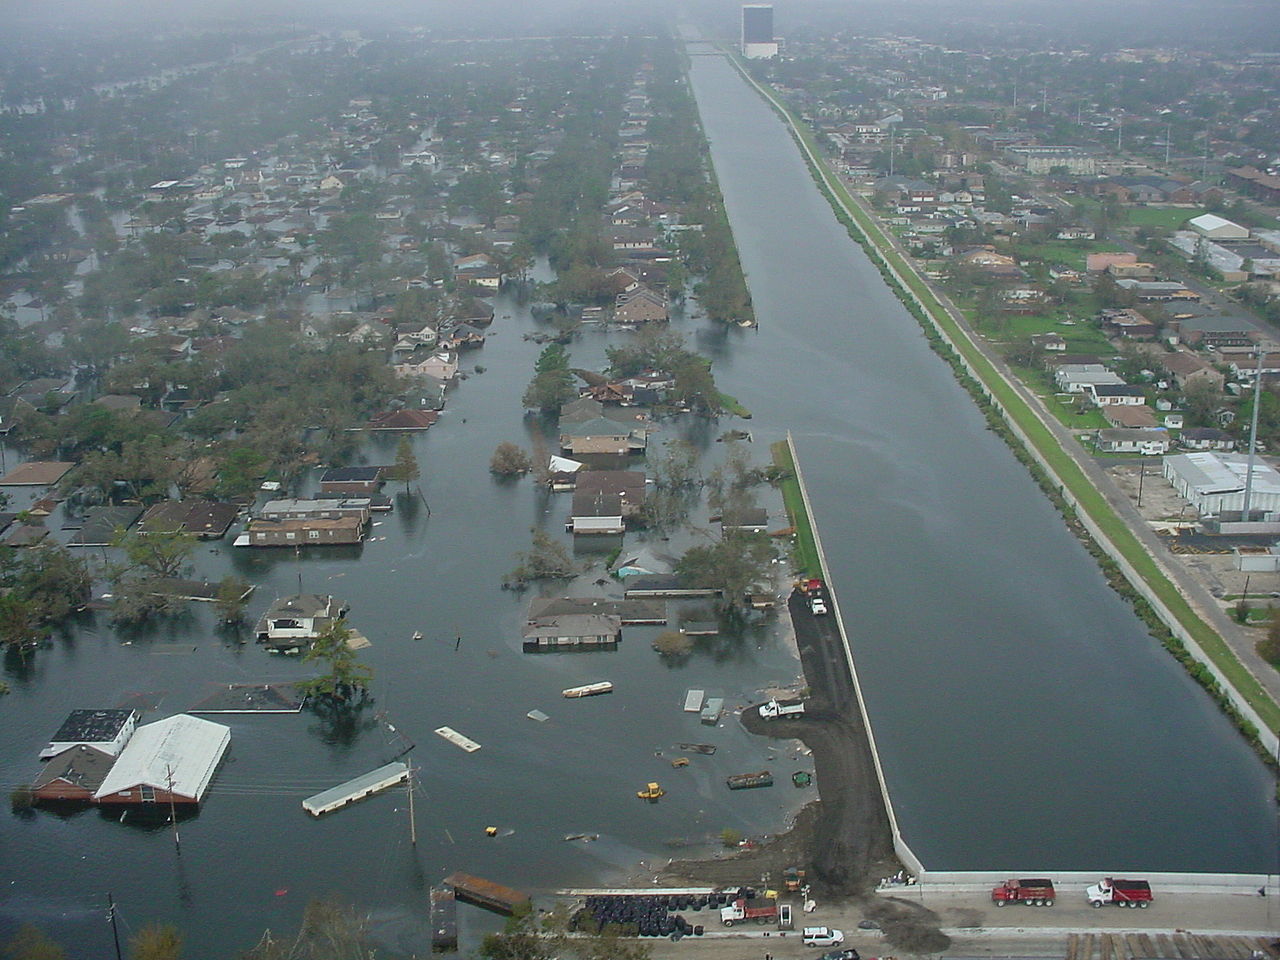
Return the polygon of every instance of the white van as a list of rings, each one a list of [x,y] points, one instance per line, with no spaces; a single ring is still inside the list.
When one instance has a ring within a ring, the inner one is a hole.
[[[824,926],[803,927],[802,936],[804,945],[808,946],[823,947],[837,946],[843,943],[844,937],[842,931]]]

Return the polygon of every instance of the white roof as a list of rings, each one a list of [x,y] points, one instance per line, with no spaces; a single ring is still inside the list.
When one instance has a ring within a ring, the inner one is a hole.
[[[93,797],[98,799],[143,785],[167,791],[171,782],[173,794],[201,800],[230,741],[230,727],[186,714],[180,714],[138,728]]]
[[[1205,213],[1190,220],[1189,224],[1196,229],[1204,231],[1211,231],[1226,227],[1230,227],[1239,230],[1246,230],[1240,225],[1212,213]]]
[[[1167,457],[1171,466],[1198,495],[1226,494],[1243,491],[1248,473],[1248,456],[1244,454],[1229,454],[1206,452],[1198,452]],[[1280,495],[1280,473],[1259,457],[1255,457],[1252,472],[1252,491],[1257,494]]]
[[[549,468],[550,472],[565,473],[576,472],[584,466],[582,462],[563,457],[556,455],[550,455]]]

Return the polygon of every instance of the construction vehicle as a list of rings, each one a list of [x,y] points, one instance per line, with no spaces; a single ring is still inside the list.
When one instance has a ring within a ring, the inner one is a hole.
[[[1010,903],[1019,903],[1034,906],[1053,906],[1055,898],[1054,884],[1048,879],[1011,879],[992,889],[991,898],[998,908]]]
[[[1095,908],[1101,908],[1105,903],[1132,908],[1147,908],[1153,899],[1149,882],[1144,880],[1127,880],[1106,878],[1088,887],[1086,893],[1089,903]]]
[[[806,877],[806,871],[793,866],[783,868],[783,886],[786,891],[799,891],[803,885]]]
[[[724,926],[731,927],[735,924],[752,920],[762,925],[774,922],[778,916],[778,908],[775,900],[764,898],[739,898],[729,905],[721,908],[721,919]]]
[[[804,701],[782,702],[774,698],[759,706],[759,715],[765,719],[772,719],[781,717],[802,715],[805,711]]]
[[[820,616],[828,614],[827,592],[824,582],[818,578],[811,578],[799,582],[798,588],[805,597],[808,603],[810,611],[814,616]]]

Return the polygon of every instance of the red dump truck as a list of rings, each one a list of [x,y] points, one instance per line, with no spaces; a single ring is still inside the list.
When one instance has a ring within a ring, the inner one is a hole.
[[[992,900],[997,907],[1003,907],[1007,904],[1016,903],[1034,906],[1052,906],[1056,897],[1052,880],[1040,878],[1030,879],[1008,879],[1001,885],[994,887],[991,893]]]
[[[1088,900],[1092,907],[1099,908],[1106,904],[1112,904],[1132,908],[1147,908],[1154,898],[1148,881],[1106,878],[1088,887],[1086,893]]]
[[[827,591],[825,585],[818,577],[801,581],[798,585],[800,590],[806,598],[811,613],[816,616],[826,615],[828,611]]]
[[[749,899],[738,899],[728,906],[721,908],[721,917],[724,927],[731,927],[736,923],[745,922],[753,920],[759,924],[768,924],[774,922],[778,916],[777,904],[775,900],[764,898],[753,898]]]

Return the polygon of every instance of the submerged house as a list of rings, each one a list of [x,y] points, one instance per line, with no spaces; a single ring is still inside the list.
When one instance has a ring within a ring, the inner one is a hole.
[[[523,648],[525,652],[532,652],[580,647],[615,649],[621,635],[621,618],[617,615],[589,613],[565,613],[530,617],[527,621],[523,633]]]
[[[121,753],[93,796],[93,802],[111,804],[198,804],[203,798],[230,743],[230,727],[183,713],[140,727]]]
[[[80,745],[91,747],[112,757],[118,756],[133,735],[140,715],[135,709],[107,709],[78,709],[71,711],[39,755],[40,760],[48,760]]]
[[[310,642],[346,612],[345,605],[330,595],[301,594],[277,599],[258,622],[256,632],[259,642],[265,642],[277,649],[295,649],[309,646]]]
[[[31,786],[32,795],[35,800],[49,802],[91,802],[116,760],[115,756],[85,744],[79,744],[59,754],[48,761]]]

